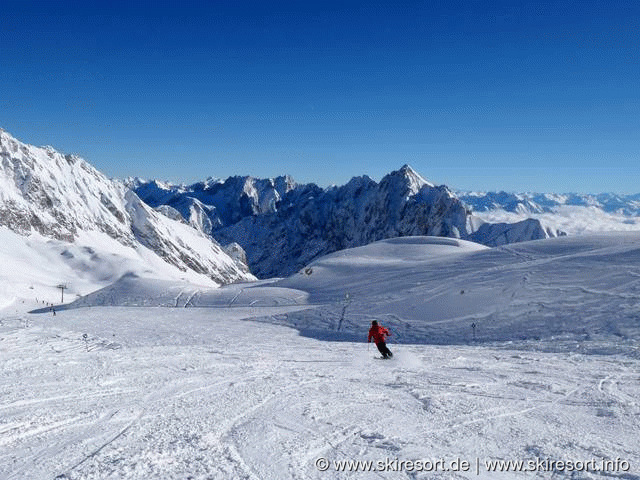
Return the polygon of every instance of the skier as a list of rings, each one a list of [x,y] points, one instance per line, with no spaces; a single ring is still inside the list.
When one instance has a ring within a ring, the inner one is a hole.
[[[385,341],[386,336],[390,336],[391,334],[387,328],[381,326],[374,320],[371,325],[368,336],[368,343],[370,343],[372,338],[373,338],[378,349],[382,355],[384,359],[390,359],[393,355],[391,351],[388,348]]]

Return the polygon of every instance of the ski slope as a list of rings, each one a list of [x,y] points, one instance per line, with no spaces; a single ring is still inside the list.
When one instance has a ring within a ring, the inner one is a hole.
[[[214,288],[218,285],[208,277],[190,270],[182,271],[164,261],[156,253],[142,246],[125,246],[103,233],[95,231],[79,231],[77,239],[73,242],[60,241],[34,233],[27,237],[18,234],[0,225],[0,310],[0,314],[16,313],[61,302],[62,296],[58,285],[65,285],[65,302],[80,298],[98,289],[110,285],[123,276],[132,275],[154,279],[165,278],[173,285],[202,285],[206,288]]]
[[[127,273],[114,282],[52,313],[26,314],[35,305],[12,305],[0,314],[0,479],[138,479],[193,479],[564,478],[640,478],[640,385],[637,318],[640,281],[640,235],[629,233],[572,238],[559,238],[494,249],[456,240],[415,237],[390,240],[326,256],[290,278],[215,288]],[[487,461],[533,461],[612,462],[607,471],[554,472],[532,471],[491,472]],[[375,347],[365,344],[367,327],[374,317],[393,330],[394,361],[375,361]],[[468,471],[393,469],[395,461],[432,461],[447,469],[468,461]],[[340,471],[335,461],[377,461],[389,471]],[[476,323],[476,340],[472,339],[471,323]]]
[[[310,302],[325,304],[320,308],[281,320],[302,329],[318,329],[336,335],[335,320],[346,306],[346,315],[337,335],[358,334],[373,318],[392,328],[402,343],[463,344],[473,340],[472,324],[476,324],[476,340],[480,342],[515,342],[527,340],[552,340],[554,344],[568,341],[574,348],[587,349],[594,339],[596,349],[600,349],[599,338],[616,341],[616,351],[636,351],[640,331],[638,301],[640,297],[640,235],[636,233],[615,233],[577,237],[561,237],[490,249],[459,240],[424,237],[412,237],[388,240],[324,257],[297,275],[281,281],[276,285],[310,292]]]

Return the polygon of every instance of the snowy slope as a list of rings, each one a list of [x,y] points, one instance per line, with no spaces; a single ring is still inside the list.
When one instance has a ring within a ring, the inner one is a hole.
[[[254,279],[246,267],[230,258],[218,244],[194,229],[154,211],[122,184],[107,178],[81,158],[59,153],[49,147],[41,148],[24,144],[0,129],[0,225],[26,238],[32,235],[67,242],[71,248],[88,235],[108,237],[120,246],[111,245],[106,250],[115,251],[122,247],[136,250],[140,260],[155,254],[187,276],[205,276],[219,284],[242,280]],[[81,244],[91,249],[92,244]]]
[[[1,374],[0,477],[9,480],[57,478],[72,479],[233,479],[274,480],[297,479],[452,478],[463,479],[536,478],[535,472],[498,475],[488,471],[487,460],[600,462],[604,459],[629,461],[628,471],[583,472],[576,478],[638,478],[640,459],[638,360],[629,357],[517,351],[502,348],[405,345],[392,345],[396,358],[389,362],[376,361],[364,343],[322,342],[300,336],[283,327],[236,319],[249,314],[247,310],[97,308],[60,312],[53,323],[50,318],[5,319],[0,327],[3,368]],[[340,472],[332,462],[358,460],[386,463],[396,461],[445,461],[447,469],[456,458],[470,463],[469,472]],[[576,479],[574,472],[538,472],[538,478]],[[330,462],[328,471],[318,471],[325,459]]]
[[[354,479],[399,478],[432,479],[556,478],[563,479],[640,478],[640,365],[638,315],[640,264],[640,236],[636,233],[541,240],[491,249],[461,240],[421,237],[388,240],[326,256],[289,279],[208,289],[126,275],[107,289],[89,295],[55,316],[8,313],[0,316],[0,477],[8,480],[28,478],[95,479]],[[373,317],[392,329],[393,361],[375,361],[374,347],[365,345],[367,327]],[[491,472],[490,461],[522,461],[537,471]],[[341,471],[337,461],[372,461],[377,471]],[[399,467],[399,461],[431,462],[427,471]],[[581,462],[581,471],[572,471],[549,462]],[[470,322],[477,323],[477,340],[471,338]],[[453,472],[458,461],[469,467]],[[98,307],[107,304],[143,306]]]
[[[128,306],[141,304],[122,292],[130,292],[134,298],[145,298],[144,305],[202,307],[269,305],[308,306],[294,313],[265,318],[269,322],[295,327],[306,335],[322,338],[345,339],[359,338],[371,320],[376,319],[394,329],[397,342],[410,343],[462,344],[472,340],[474,323],[477,342],[514,341],[549,338],[578,345],[586,352],[594,338],[614,338],[625,352],[640,336],[636,291],[640,288],[640,233],[614,233],[606,235],[556,238],[491,248],[462,240],[437,237],[400,237],[334,253],[321,258],[286,279],[234,285],[216,289],[197,287],[175,289],[163,296],[136,293],[148,290],[146,278],[127,278],[126,288],[117,283],[95,294],[81,300],[69,306],[106,305]]]
[[[182,271],[167,263],[152,251],[146,248],[125,246],[100,231],[80,232],[74,243],[48,238],[36,233],[26,237],[19,235],[5,227],[0,227],[0,312],[8,313],[33,309],[61,303],[62,293],[57,285],[65,285],[63,302],[67,303],[113,283],[124,276],[133,274],[145,279],[162,278],[174,284],[188,282],[191,286],[198,285],[213,289],[218,285],[208,277],[190,270]]]
[[[555,338],[574,343],[588,350],[590,339],[602,336],[613,338],[627,348],[640,338],[640,326],[637,320],[640,283],[640,233],[620,233],[574,237],[564,237],[522,243],[491,249],[477,250],[478,246],[457,240],[458,246],[440,245],[447,253],[432,254],[432,245],[413,246],[408,256],[397,255],[397,245],[413,239],[396,239],[334,254],[319,260],[298,274],[276,284],[309,292],[311,301],[326,305],[297,319],[295,315],[281,318],[284,324],[297,324],[298,328],[332,330],[344,307],[343,297],[349,293],[347,313],[340,329],[344,334],[360,332],[372,318],[394,327],[400,341],[436,343],[465,343],[473,338],[471,325],[475,323],[477,341],[517,341],[523,339]],[[378,267],[381,247],[388,261],[383,268]],[[369,262],[373,250],[377,262]]]

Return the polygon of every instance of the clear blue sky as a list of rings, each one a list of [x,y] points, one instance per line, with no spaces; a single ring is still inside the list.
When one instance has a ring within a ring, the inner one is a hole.
[[[51,145],[67,153],[78,153],[111,177],[138,176],[189,182],[212,176],[247,174],[265,177],[288,173],[300,181],[313,181],[321,185],[342,184],[352,176],[366,174],[375,179],[407,163],[432,181],[455,188],[577,192],[640,192],[640,3],[633,1],[461,2],[278,2],[210,1],[148,2],[37,2],[5,0],[0,8],[0,126],[27,143]]]

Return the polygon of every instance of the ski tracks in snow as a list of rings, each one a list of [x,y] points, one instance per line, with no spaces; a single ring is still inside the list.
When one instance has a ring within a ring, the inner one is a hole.
[[[143,335],[141,325],[156,324],[148,339],[124,340],[120,349],[106,348],[92,325],[100,326],[105,312],[89,310],[59,313],[57,318],[76,332],[41,325],[1,331],[6,362],[1,373],[0,476],[11,480],[54,477],[84,480],[110,478],[216,479],[279,480],[396,478],[376,472],[318,472],[314,463],[319,456],[334,460],[432,459],[455,456],[521,459],[533,451],[552,458],[626,455],[631,462],[640,461],[638,437],[638,361],[627,357],[606,357],[471,347],[394,345],[395,360],[375,363],[363,343],[317,341],[296,335],[295,331],[270,324],[225,319],[221,308],[214,317],[204,309],[185,309],[178,315],[158,315],[157,309],[134,309],[110,318],[109,329]],[[87,350],[81,337],[85,330],[95,342]],[[65,354],[51,351],[49,341]]]
[[[196,290],[188,290],[183,289],[180,292],[176,298],[175,297],[174,306],[176,308],[186,308],[194,306],[194,300],[198,295],[202,293],[202,290],[194,289]]]

